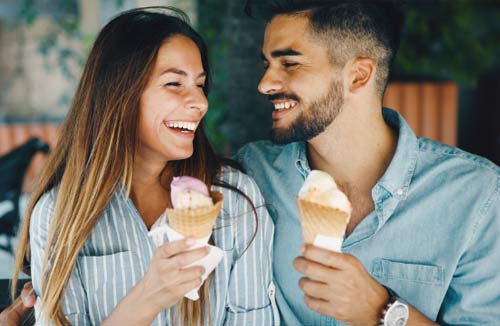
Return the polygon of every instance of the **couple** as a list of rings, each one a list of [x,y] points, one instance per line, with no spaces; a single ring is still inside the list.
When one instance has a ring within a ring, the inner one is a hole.
[[[252,179],[216,156],[210,146],[199,123],[206,112],[209,69],[203,40],[182,19],[149,10],[133,10],[118,16],[101,31],[91,52],[59,142],[35,192],[20,239],[17,273],[30,249],[33,285],[41,297],[45,316],[56,324],[148,325],[197,324],[271,325],[280,322],[286,325],[431,325],[435,324],[472,325],[494,324],[500,320],[500,169],[489,161],[430,140],[416,137],[399,113],[380,107],[391,64],[399,43],[401,24],[398,8],[389,2],[337,1],[287,1],[258,8],[269,13],[262,51],[266,70],[258,88],[274,104],[272,138],[275,144],[260,141],[243,147],[235,157]],[[200,288],[201,300],[194,302],[185,300],[184,294],[199,285],[202,267],[184,267],[208,254],[205,248],[189,250],[191,239],[168,243],[156,248],[147,235],[169,203],[169,182],[175,175],[193,175],[224,194],[224,207],[216,223],[211,242],[225,252],[212,277]],[[325,171],[333,176],[354,205],[341,254],[308,246],[304,246],[294,198],[312,168]],[[274,283],[279,317],[274,307]]]

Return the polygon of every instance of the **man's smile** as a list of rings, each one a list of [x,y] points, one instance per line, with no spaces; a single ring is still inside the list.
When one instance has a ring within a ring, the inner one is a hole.
[[[273,101],[274,109],[273,113],[272,114],[272,119],[275,120],[279,120],[292,111],[298,106],[299,102],[292,100],[284,100],[286,101],[280,100],[282,101]]]

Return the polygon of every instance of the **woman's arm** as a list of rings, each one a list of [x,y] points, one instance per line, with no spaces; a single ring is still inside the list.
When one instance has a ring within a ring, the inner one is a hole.
[[[277,323],[279,319],[274,298],[274,285],[272,279],[272,249],[274,226],[265,206],[264,200],[255,182],[248,176],[241,174],[241,182],[238,182],[238,188],[244,192],[252,201],[256,208],[257,220],[250,204],[241,196],[237,196],[238,200],[237,204],[238,210],[236,216],[232,214],[232,221],[236,226],[235,242],[236,250],[238,256],[231,271],[228,293],[227,314],[225,324],[238,325],[254,324],[259,325],[272,325]],[[252,238],[256,229],[258,229],[253,240]]]

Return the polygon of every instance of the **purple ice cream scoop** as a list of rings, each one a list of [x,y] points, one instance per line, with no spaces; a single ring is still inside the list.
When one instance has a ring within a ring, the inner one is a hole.
[[[196,192],[204,196],[200,197],[209,197],[206,199],[210,199],[209,192],[205,183],[198,179],[193,177],[187,176],[182,176],[180,177],[174,177],[171,183],[171,197],[173,208],[185,208],[186,205],[191,206],[191,204],[194,206],[199,206],[196,199],[198,199],[196,195],[191,192]]]

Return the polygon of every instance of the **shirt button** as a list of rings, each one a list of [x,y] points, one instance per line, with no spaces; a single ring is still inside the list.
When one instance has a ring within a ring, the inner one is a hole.
[[[403,190],[401,189],[397,189],[396,192],[397,195],[399,196],[403,195]]]
[[[270,289],[269,291],[269,295],[272,296],[274,296],[274,289]]]

